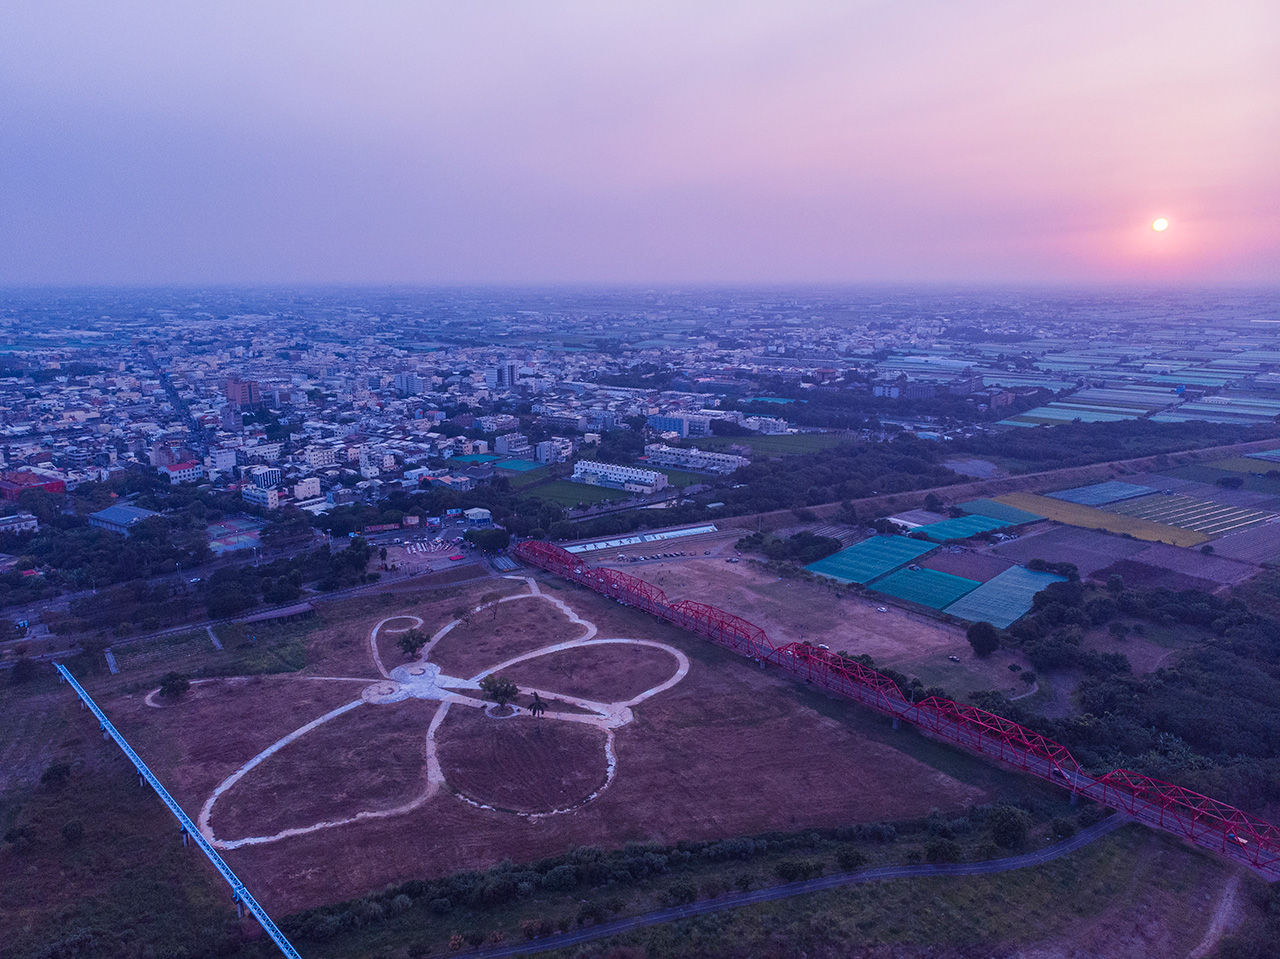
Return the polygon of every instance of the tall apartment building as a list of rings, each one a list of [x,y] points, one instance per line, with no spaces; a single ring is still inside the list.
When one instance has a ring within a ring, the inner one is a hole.
[[[332,448],[327,448],[312,446],[306,449],[304,455],[308,466],[315,468],[334,465],[337,460],[337,452]]]
[[[418,395],[427,389],[428,381],[414,373],[399,373],[394,376],[394,388],[405,395]]]
[[[227,380],[225,394],[229,403],[239,408],[255,408],[261,405],[261,394],[259,384],[256,380],[241,380],[237,377],[232,377]]]
[[[251,475],[254,486],[263,489],[269,489],[280,486],[282,479],[282,471],[275,467],[258,467],[253,469]]]

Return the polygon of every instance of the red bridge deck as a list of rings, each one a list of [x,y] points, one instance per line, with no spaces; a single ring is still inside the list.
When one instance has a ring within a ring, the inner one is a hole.
[[[1269,881],[1280,879],[1280,829],[1270,823],[1195,792],[1122,769],[1096,778],[1081,768],[1066,747],[1007,719],[978,708],[935,697],[916,703],[906,699],[894,681],[867,666],[806,644],[773,645],[762,629],[735,615],[706,604],[688,601],[670,602],[659,587],[618,570],[588,567],[583,560],[552,544],[527,540],[516,547],[516,554],[523,560],[621,602],[636,607],[745,656],[774,665],[823,688],[920,727],[923,731],[1041,778],[1248,866]]]

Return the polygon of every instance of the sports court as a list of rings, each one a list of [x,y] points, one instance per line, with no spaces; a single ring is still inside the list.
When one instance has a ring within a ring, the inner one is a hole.
[[[928,569],[914,569],[906,568],[894,572],[876,581],[872,586],[875,591],[936,610],[941,610],[981,585],[978,581]]]
[[[1127,499],[1149,495],[1158,492],[1153,488],[1117,481],[1109,481],[1087,486],[1047,493],[1048,497],[1087,506],[1099,506]]]
[[[471,463],[488,463],[498,461],[501,457],[490,454],[468,454],[465,455],[451,457],[454,462]]]
[[[267,524],[258,520],[242,517],[234,517],[218,523],[210,524],[207,528],[207,535],[210,548],[213,553],[220,554],[258,547],[260,543],[259,531]]]
[[[1020,567],[1012,567],[986,583],[982,584],[945,608],[946,613],[972,622],[987,621],[1000,628],[1008,627],[1030,609],[1034,594],[1052,583],[1065,581],[1065,577],[1045,572],[1036,572]]]
[[[858,583],[864,585],[877,578],[891,572],[936,548],[936,544],[895,536],[874,536],[805,567],[813,573],[846,582]]]
[[[965,539],[980,533],[1003,528],[1012,524],[1003,520],[981,515],[969,515],[917,527],[912,533],[922,533],[934,542]]]
[[[529,472],[541,468],[544,464],[533,461],[521,459],[509,459],[494,464],[495,469],[507,470],[514,472]]]

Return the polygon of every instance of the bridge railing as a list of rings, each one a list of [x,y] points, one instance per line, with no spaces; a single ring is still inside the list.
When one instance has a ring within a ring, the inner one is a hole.
[[[924,731],[1126,813],[1142,821],[1249,866],[1270,881],[1280,880],[1280,827],[1235,808],[1186,789],[1121,769],[1096,778],[1084,772],[1066,747],[1015,722],[976,707],[936,697],[913,703],[891,678],[863,664],[809,644],[772,645],[763,630],[733,614],[705,604],[688,601],[669,602],[661,589],[627,573],[603,567],[588,567],[583,560],[552,544],[527,540],[516,547],[516,554],[523,560],[630,605],[635,606],[741,654],[778,667],[816,685],[918,726]]]
[[[300,955],[262,907],[203,835],[178,803],[110,721],[102,710],[65,667],[59,663],[54,663],[60,678],[70,684],[78,697],[99,721],[101,730],[115,742],[134,766],[139,776],[147,782],[179,822],[183,832],[196,844],[231,888],[234,901],[249,911],[284,955],[290,959],[301,959]]]

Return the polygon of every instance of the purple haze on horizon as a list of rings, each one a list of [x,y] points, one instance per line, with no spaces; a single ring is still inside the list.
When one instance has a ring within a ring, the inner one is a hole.
[[[1046,283],[1276,283],[1280,251],[1280,7],[1269,0],[1043,3],[1018,2],[550,3],[283,2],[56,4],[9,0],[0,42],[0,283],[844,283],[885,282]],[[1165,234],[1150,229],[1155,216],[1171,219]]]

